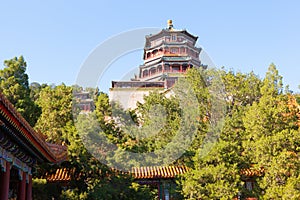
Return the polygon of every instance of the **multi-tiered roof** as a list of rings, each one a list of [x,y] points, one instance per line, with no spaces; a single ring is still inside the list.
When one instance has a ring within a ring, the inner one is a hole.
[[[172,20],[168,20],[168,26],[166,29],[162,29],[159,33],[152,35],[146,36],[143,59],[144,59],[144,64],[139,67],[140,71],[138,79],[143,81],[147,81],[160,80],[167,77],[171,76],[180,76],[180,74],[185,73],[188,68],[196,67],[200,67],[201,63],[199,59],[199,55],[202,49],[195,46],[198,38],[185,30],[177,30],[173,28]]]
[[[173,28],[172,20],[168,20],[168,27],[155,34],[146,36],[146,38],[143,56],[144,63],[139,66],[139,75],[130,81],[112,81],[112,88],[138,88],[136,87],[145,88],[154,87],[165,88],[169,88],[173,86],[179,76],[180,77],[190,68],[197,67],[207,67],[202,65],[199,56],[201,48],[195,47],[198,37],[191,34],[186,30],[178,30]]]

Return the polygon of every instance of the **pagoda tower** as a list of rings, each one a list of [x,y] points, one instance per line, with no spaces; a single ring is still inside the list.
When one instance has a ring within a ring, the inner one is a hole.
[[[199,57],[202,48],[195,47],[198,37],[191,34],[185,30],[177,30],[173,28],[172,20],[168,20],[168,25],[166,29],[162,29],[159,33],[152,35],[146,36],[143,59],[144,59],[144,64],[139,67],[139,76],[137,80],[144,81],[153,81],[166,80],[166,87],[168,88],[172,87],[176,78],[181,76],[185,73],[187,69],[194,67],[206,67],[201,64]]]
[[[139,72],[137,76],[129,81],[112,81],[112,88],[110,88],[110,101],[117,101],[126,109],[131,108],[135,108],[137,100],[142,103],[144,95],[148,95],[150,91],[157,90],[165,91],[171,88],[176,82],[178,78],[183,76],[189,68],[200,68],[198,67],[206,68],[206,66],[201,64],[199,57],[202,48],[195,47],[198,37],[191,34],[186,29],[180,30],[174,29],[172,20],[168,20],[167,24],[167,28],[161,30],[159,33],[146,36],[143,57],[144,63],[139,66]]]

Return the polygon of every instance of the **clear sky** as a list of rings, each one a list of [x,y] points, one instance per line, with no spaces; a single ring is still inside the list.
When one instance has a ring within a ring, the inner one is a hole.
[[[167,19],[172,19],[175,27],[179,29],[186,29],[193,34],[199,36],[197,45],[203,48],[213,61],[216,67],[224,66],[235,71],[248,72],[253,71],[261,77],[263,77],[270,63],[275,63],[284,79],[284,83],[290,85],[291,90],[299,93],[300,75],[299,61],[300,57],[300,1],[278,1],[274,0],[254,1],[223,1],[209,0],[180,1],[158,0],[144,1],[140,0],[122,1],[111,0],[103,1],[66,1],[62,0],[42,1],[19,1],[13,0],[0,2],[0,63],[15,56],[23,55],[28,65],[27,72],[30,78],[30,82],[51,83],[59,84],[63,82],[68,85],[74,84],[78,73],[82,64],[91,52],[100,44],[112,36],[128,30],[145,27],[154,27],[165,28]],[[142,63],[142,51],[125,56],[115,63],[118,67],[131,69]],[[113,80],[118,79],[118,70],[110,72]],[[107,86],[100,86],[104,91],[111,83],[99,83]]]

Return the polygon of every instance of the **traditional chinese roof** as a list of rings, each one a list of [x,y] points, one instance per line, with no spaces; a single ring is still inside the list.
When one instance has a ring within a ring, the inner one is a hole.
[[[164,86],[164,82],[162,81],[151,82],[147,81],[112,81],[112,88],[150,88],[163,88]]]
[[[174,178],[179,175],[185,174],[189,169],[185,166],[146,166],[144,167],[134,167],[132,168],[130,173],[134,179],[163,179]],[[66,182],[70,181],[72,176],[74,176],[74,169],[60,168],[55,171],[51,173],[46,173],[44,177],[48,182]],[[240,174],[245,176],[249,178],[251,177],[258,176],[262,176],[264,172],[264,169],[262,168],[259,170],[252,169],[248,168],[240,170]]]
[[[0,147],[1,147],[21,160],[29,164],[33,164],[35,162],[41,162],[58,163],[63,161],[67,159],[67,147],[65,146],[47,143],[44,139],[43,136],[36,132],[20,114],[19,114],[14,107],[4,95],[0,93],[0,129],[3,131],[0,131]],[[31,161],[34,160],[34,162]]]
[[[193,44],[186,42],[188,41],[177,42],[179,41],[173,42],[174,41],[167,42],[164,40],[163,40],[160,42],[155,44],[155,45],[150,46],[146,46],[145,45],[144,50],[149,50],[154,49],[158,47],[169,47],[181,45],[186,45],[186,46],[194,48],[195,46]],[[203,49],[196,47],[196,49],[198,49],[200,51]]]
[[[44,178],[49,182],[67,182],[71,180],[71,176],[74,174],[74,170],[70,170],[66,168],[60,168],[55,171],[55,173],[46,173]]]
[[[154,38],[158,38],[162,36],[160,35],[166,34],[177,33],[181,33],[188,36],[194,40],[194,44],[197,41],[198,37],[193,35],[186,30],[185,29],[181,30],[171,29],[162,29],[159,33],[155,34],[153,34],[146,36],[146,40]]]
[[[191,57],[189,56],[164,56],[163,59],[165,61],[187,61],[191,60]]]
[[[186,30],[185,29],[181,30],[174,29],[172,22],[172,20],[168,20],[168,27],[164,29],[162,29],[159,33],[147,35],[146,38],[146,44],[145,46],[146,48],[150,46],[150,42],[148,42],[156,39],[162,37],[162,35],[170,35],[175,33],[184,35],[190,38],[191,39],[193,44],[195,45],[196,41],[197,41],[198,37],[193,35]]]
[[[247,177],[262,176],[264,174],[265,170],[264,168],[256,169],[248,168],[244,168],[246,169],[241,169],[240,174],[245,176]]]
[[[174,178],[178,175],[180,175],[186,173],[188,170],[189,169],[185,166],[155,166],[151,167],[133,167],[131,172],[132,176],[136,179],[148,179],[167,178]]]
[[[130,173],[128,174],[131,174],[133,178],[138,179],[161,179],[174,178],[178,175],[185,174],[188,170],[189,169],[185,166],[154,166],[150,167],[133,167]],[[61,168],[59,169],[58,169],[54,172],[50,173],[46,173],[44,177],[48,182],[66,182],[71,180],[71,178],[74,174],[74,170],[65,168]]]

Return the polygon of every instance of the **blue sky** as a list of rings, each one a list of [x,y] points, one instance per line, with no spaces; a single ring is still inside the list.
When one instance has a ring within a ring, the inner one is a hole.
[[[273,1],[269,0],[261,1],[193,1],[161,1],[157,0],[145,1],[64,1],[60,0],[44,1],[20,1],[12,0],[10,1],[1,1],[0,22],[0,63],[15,56],[24,55],[28,65],[27,71],[31,82],[50,83],[59,84],[63,82],[68,85],[74,84],[81,66],[90,53],[100,44],[112,36],[128,30],[145,27],[154,27],[165,28],[167,19],[173,19],[175,28],[186,29],[193,34],[199,36],[198,45],[203,48],[213,61],[216,67],[224,66],[235,71],[248,72],[253,71],[261,77],[263,77],[270,63],[275,63],[284,79],[284,83],[290,85],[291,90],[299,92],[298,86],[300,82],[299,74],[300,44],[300,1]],[[142,52],[138,51],[124,56],[114,63],[114,70],[110,72],[109,77],[114,80],[121,79],[123,74],[119,74],[118,68],[128,70],[138,66],[142,61]],[[106,91],[110,84],[108,80],[99,83],[101,89]]]

